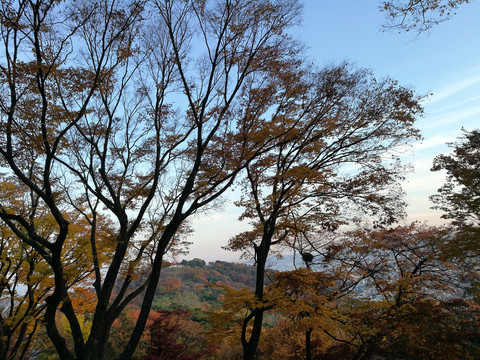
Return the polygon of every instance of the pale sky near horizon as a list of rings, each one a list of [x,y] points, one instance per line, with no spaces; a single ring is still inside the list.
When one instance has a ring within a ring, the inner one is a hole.
[[[450,152],[445,143],[454,141],[460,136],[462,127],[468,130],[480,127],[480,0],[459,7],[456,15],[450,20],[435,26],[429,34],[423,34],[418,37],[411,33],[381,32],[381,25],[385,23],[384,14],[379,11],[377,0],[362,1],[356,0],[305,0],[302,24],[294,31],[307,48],[307,54],[320,66],[347,61],[359,67],[370,69],[378,78],[388,76],[415,90],[417,94],[433,94],[424,101],[425,115],[417,121],[416,126],[421,130],[424,140],[416,144],[403,158],[414,165],[414,172],[410,173],[403,186],[408,204],[408,221],[418,220],[427,221],[431,224],[439,224],[443,221],[440,217],[441,213],[430,209],[432,205],[428,198],[444,183],[444,174],[429,172],[435,155]],[[228,201],[219,212],[196,218],[193,224],[195,232],[190,239],[193,243],[187,258],[201,258],[207,261],[222,260],[236,260],[240,254],[221,250],[232,236],[248,226],[244,223],[240,224],[237,219],[240,212]]]

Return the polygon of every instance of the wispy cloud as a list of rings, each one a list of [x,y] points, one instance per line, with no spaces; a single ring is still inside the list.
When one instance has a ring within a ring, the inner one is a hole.
[[[433,95],[426,101],[428,104],[432,104],[441,101],[446,98],[454,95],[475,85],[480,84],[480,68],[476,67],[476,68],[471,69],[467,72],[462,77],[457,80],[450,83],[437,90],[433,90]]]
[[[409,162],[413,161],[412,160],[411,156],[417,154],[422,151],[432,149],[440,146],[444,148],[439,151],[446,151],[448,143],[454,142],[460,133],[451,133],[451,131],[447,137],[446,134],[438,134],[433,136],[417,142],[410,146],[403,146],[396,149],[396,154],[400,155],[403,160]],[[425,152],[421,155],[425,157]],[[436,150],[435,155],[438,149],[434,149]]]
[[[224,209],[220,208],[219,211],[213,212],[211,212],[207,214],[202,214],[194,218],[191,222],[194,226],[198,226],[199,225],[216,223],[217,224],[223,223],[231,220],[235,220],[235,217],[233,216],[231,211],[227,211]]]
[[[455,128],[459,131],[463,127],[469,128],[470,127],[477,127],[480,119],[480,104],[477,105],[448,112],[438,113],[433,116],[428,116],[420,121],[419,124],[422,130],[427,130],[431,133],[432,129],[437,133],[442,132],[451,134],[452,129],[444,127],[447,125],[455,125]],[[459,134],[455,134],[456,138]]]
[[[480,100],[480,95],[475,95],[477,96],[472,96],[464,98],[463,98],[459,101],[453,103],[449,103],[449,104],[440,108],[438,108],[433,111],[429,112],[430,115],[436,115],[451,111],[451,110],[456,108],[463,107],[466,105],[473,104],[477,104]]]
[[[415,173],[410,177],[408,177],[406,181],[402,183],[402,188],[408,193],[409,197],[421,196],[422,197],[428,198],[428,196],[434,193],[445,181],[445,174],[441,172],[430,172],[433,162],[429,161],[419,166],[415,166]]]
[[[416,151],[428,149],[438,146],[442,146],[448,143],[448,142],[452,142],[455,138],[455,136],[434,135],[436,136],[434,136],[426,139],[414,145],[413,150],[414,151]]]
[[[407,217],[407,222],[418,221],[423,222],[427,222],[431,225],[436,225],[440,226],[448,222],[441,218],[442,212],[430,209],[426,209],[426,211],[416,211],[412,208],[409,208],[409,213]],[[420,210],[425,210],[424,208]]]

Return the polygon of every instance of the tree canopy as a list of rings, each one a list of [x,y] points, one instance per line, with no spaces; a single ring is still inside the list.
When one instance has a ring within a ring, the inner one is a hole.
[[[2,48],[0,71],[0,161],[3,182],[19,183],[27,195],[20,207],[14,200],[1,198],[0,218],[22,242],[35,250],[52,270],[54,284],[46,300],[44,320],[48,335],[62,359],[104,359],[110,331],[115,320],[131,301],[142,294],[143,303],[129,342],[120,358],[130,359],[145,327],[159,278],[164,254],[184,240],[183,235],[189,232],[187,221],[192,214],[214,205],[249,161],[275,146],[275,138],[293,129],[275,128],[266,115],[278,104],[276,99],[286,91],[281,75],[284,70],[297,66],[295,45],[284,32],[295,20],[300,7],[294,0],[256,1],[133,1],[88,0],[65,2],[39,0],[35,1],[3,2],[0,9]],[[78,313],[72,304],[64,259],[68,238],[74,233],[77,220],[86,222],[88,243],[84,253],[92,259],[96,303],[88,335],[83,334]],[[111,220],[109,236],[113,250],[102,257],[101,217]],[[66,316],[71,332],[65,335],[59,332],[57,318],[59,310]],[[45,234],[38,230],[39,216],[51,218],[52,232]],[[265,134],[263,129],[271,127],[272,133]]]
[[[359,222],[365,216],[379,225],[390,224],[403,216],[402,194],[398,181],[402,178],[404,169],[397,160],[393,150],[418,138],[418,132],[413,125],[416,118],[422,111],[419,100],[410,89],[404,88],[391,79],[377,80],[369,71],[352,69],[347,63],[336,67],[325,68],[314,74],[297,72],[298,86],[285,101],[292,102],[297,100],[299,104],[272,115],[281,127],[294,127],[298,138],[292,139],[292,133],[277,138],[278,145],[273,151],[262,154],[247,165],[246,174],[242,181],[244,197],[236,204],[244,209],[241,219],[251,220],[252,230],[239,234],[230,240],[229,249],[244,251],[244,255],[254,260],[258,271],[255,295],[258,301],[263,301],[264,276],[266,261],[273,247],[296,249],[302,239],[310,248],[309,237],[321,230],[334,231],[344,224]],[[264,309],[260,306],[254,309],[245,319],[242,341],[245,352],[244,359],[252,359],[259,339]],[[250,322],[254,324],[250,339],[245,334]],[[298,248],[302,255],[306,249]]]
[[[419,33],[427,31],[440,23],[448,20],[455,15],[455,10],[459,7],[472,1],[470,0],[396,0],[392,1],[381,1],[381,10],[385,12],[389,22],[383,27],[387,29],[395,29],[401,31],[413,31]]]
[[[438,189],[438,194],[431,196],[431,200],[436,204],[435,208],[445,211],[444,218],[451,219],[454,225],[480,228],[480,131],[476,130],[468,131],[464,130],[464,136],[458,142],[449,144],[454,149],[451,154],[438,155],[434,160],[432,171],[446,171],[446,182],[442,187]]]

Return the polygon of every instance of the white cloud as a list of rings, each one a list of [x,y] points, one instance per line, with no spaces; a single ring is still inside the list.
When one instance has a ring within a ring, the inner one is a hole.
[[[430,115],[434,115],[443,114],[455,108],[463,107],[463,106],[474,103],[474,104],[478,104],[480,100],[480,95],[474,95],[476,96],[472,96],[464,98],[463,97],[460,101],[449,103],[447,105],[437,109],[436,109],[428,114]],[[424,104],[428,107],[428,102]]]
[[[480,105],[478,105],[449,112],[445,112],[434,116],[425,118],[421,123],[423,130],[429,130],[431,131],[434,127],[436,132],[449,130],[451,129],[440,128],[439,126],[451,125],[455,125],[459,131],[462,126],[467,127],[469,122],[471,121],[471,126],[474,126],[480,122]]]
[[[415,196],[419,194],[424,195],[427,197],[436,192],[436,191],[445,181],[445,177],[443,173],[439,172],[431,172],[430,170],[432,162],[424,164],[423,169],[418,169],[416,166],[415,172],[412,176],[402,183],[402,187],[407,193],[407,197],[411,197]]]
[[[441,225],[446,223],[447,221],[445,219],[441,218],[442,213],[429,209],[425,212],[413,212],[409,211],[409,213],[407,217],[407,222],[418,221],[423,222],[427,222],[431,225]]]
[[[440,135],[436,135],[434,136],[426,139],[418,143],[413,146],[413,151],[416,151],[428,149],[438,146],[443,146],[449,142],[452,142],[455,138],[456,137]]]
[[[432,104],[441,101],[448,97],[450,97],[462,91],[478,84],[480,84],[480,73],[479,68],[475,68],[469,70],[466,74],[459,79],[446,85],[439,89],[433,92],[433,96],[426,100],[426,104]]]
[[[223,221],[227,220],[223,212],[221,213],[210,213],[207,215],[200,216],[196,217],[193,219],[192,224],[198,224]]]

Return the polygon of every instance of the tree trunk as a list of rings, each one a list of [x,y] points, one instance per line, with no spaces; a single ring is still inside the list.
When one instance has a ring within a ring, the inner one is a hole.
[[[311,360],[312,359],[311,348],[311,336],[312,330],[311,328],[307,330],[305,334],[305,343],[306,355],[305,359],[307,360]]]
[[[244,321],[242,332],[242,345],[244,354],[243,359],[246,360],[254,360],[260,337],[263,324],[263,317],[265,310],[264,308],[258,308],[253,310],[251,314]],[[266,265],[266,261],[269,253],[272,235],[272,231],[269,232],[265,232],[263,236],[262,242],[259,246],[255,248],[257,271],[256,269],[256,279],[255,296],[259,301],[263,301],[264,285],[264,280]],[[253,318],[253,324],[249,340],[247,341],[246,331],[249,323]],[[273,227],[266,227],[270,229]]]

